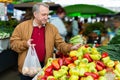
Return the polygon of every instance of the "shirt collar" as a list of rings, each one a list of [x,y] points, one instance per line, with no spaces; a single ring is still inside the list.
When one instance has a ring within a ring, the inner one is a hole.
[[[35,27],[39,26],[33,19],[33,27]],[[47,25],[43,24],[42,27],[45,27]]]

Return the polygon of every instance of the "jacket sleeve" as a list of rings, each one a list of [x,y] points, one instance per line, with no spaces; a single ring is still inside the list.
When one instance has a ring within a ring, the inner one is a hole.
[[[55,31],[55,45],[58,50],[63,53],[66,54],[71,50],[72,45],[65,42],[60,35],[57,29]]]
[[[10,45],[11,49],[17,52],[17,53],[21,53],[28,48],[27,45],[27,40],[26,40],[22,37],[24,36],[22,31],[23,31],[20,25],[18,25],[13,32],[13,33],[10,39]]]

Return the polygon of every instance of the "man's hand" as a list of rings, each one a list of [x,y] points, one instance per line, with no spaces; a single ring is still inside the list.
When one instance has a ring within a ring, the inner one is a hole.
[[[27,42],[28,47],[33,46],[35,46],[35,44],[30,43],[34,40],[33,39],[29,39]]]
[[[71,50],[77,50],[80,46],[81,48],[81,44],[77,44],[73,46],[72,45]]]

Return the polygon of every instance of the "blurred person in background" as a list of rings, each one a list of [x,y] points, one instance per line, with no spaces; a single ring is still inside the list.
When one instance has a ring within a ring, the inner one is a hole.
[[[67,34],[67,30],[63,21],[63,17],[64,18],[66,13],[64,9],[61,7],[60,7],[56,10],[56,14],[52,15],[50,19],[50,23],[54,25],[55,25],[55,26],[58,30],[63,39],[65,40],[65,38]]]
[[[113,18],[113,22],[115,30],[115,35],[120,35],[120,16],[116,16]]]
[[[22,69],[27,53],[29,47],[34,45],[35,49],[36,49],[37,55],[41,64],[42,68],[44,66],[48,59],[48,58],[52,57],[54,49],[55,46],[60,52],[61,52],[65,54],[69,53],[69,51],[78,49],[80,46],[80,44],[74,45],[74,46],[70,44],[65,43],[65,42],[60,35],[56,27],[53,25],[47,22],[48,20],[49,10],[49,6],[47,4],[43,3],[36,3],[33,7],[32,11],[34,16],[34,18],[29,20],[27,20],[17,25],[17,26],[14,30],[12,35],[10,39],[10,43],[11,49],[17,52],[18,54],[18,69],[20,73],[20,76],[21,80],[32,80],[33,77],[26,76],[22,74]]]
[[[79,29],[78,20],[79,20],[77,16],[76,16],[72,22],[72,32],[73,36],[75,36],[79,34]]]

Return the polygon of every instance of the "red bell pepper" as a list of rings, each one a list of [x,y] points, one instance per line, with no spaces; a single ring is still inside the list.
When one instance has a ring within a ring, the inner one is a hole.
[[[72,58],[73,62],[74,61],[78,59],[78,57],[74,56]]]
[[[91,58],[89,53],[86,53],[86,55],[85,53],[83,57],[88,59],[89,62],[92,62],[93,61],[92,58]]]
[[[68,57],[64,59],[64,64],[67,65],[71,63],[72,63],[72,59],[69,57]]]
[[[102,54],[102,58],[104,58],[108,56],[108,53],[107,52],[103,52]]]
[[[52,65],[55,70],[57,70],[61,67],[60,66],[57,59],[52,61]]]
[[[106,67],[104,63],[100,61],[96,61],[96,63],[104,68]]]
[[[53,66],[51,65],[49,66],[45,69],[46,70],[44,71],[49,73],[53,70]]]
[[[62,66],[63,64],[63,60],[64,59],[60,58],[58,60],[59,65]]]
[[[99,77],[100,76],[96,73],[89,72],[85,72],[84,75],[85,76],[91,76],[95,79],[98,79]]]
[[[95,73],[91,73],[91,75],[94,79],[98,79],[99,78],[99,74]]]
[[[99,71],[103,70],[103,67],[97,64],[96,65],[96,69]]]

